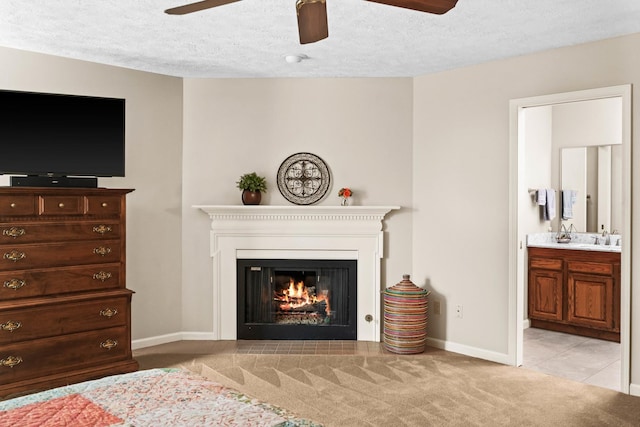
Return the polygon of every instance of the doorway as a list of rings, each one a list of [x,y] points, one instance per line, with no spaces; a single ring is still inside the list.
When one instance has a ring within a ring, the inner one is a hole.
[[[509,262],[510,298],[509,353],[515,366],[523,365],[524,345],[524,332],[526,325],[526,252],[527,222],[524,213],[531,201],[527,180],[526,153],[527,154],[525,117],[527,109],[535,107],[558,106],[570,103],[611,98],[620,98],[622,105],[621,137],[622,141],[622,191],[621,234],[630,237],[631,219],[631,85],[620,85],[611,87],[517,99],[510,101],[510,160],[511,164],[510,209],[510,258]],[[620,391],[629,394],[630,369],[630,269],[631,238],[626,238],[621,252],[620,313],[621,322],[620,345],[620,357],[621,361],[620,378]]]

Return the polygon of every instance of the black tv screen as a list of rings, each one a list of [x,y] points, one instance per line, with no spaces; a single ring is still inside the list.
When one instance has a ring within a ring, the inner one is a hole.
[[[0,174],[9,174],[47,176],[62,176],[123,177],[125,173],[125,99],[0,90]]]

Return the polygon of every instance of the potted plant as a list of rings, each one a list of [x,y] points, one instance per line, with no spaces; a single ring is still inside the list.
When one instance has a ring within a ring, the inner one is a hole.
[[[260,204],[261,198],[261,193],[267,191],[266,178],[257,175],[256,172],[246,174],[242,175],[237,183],[237,187],[242,190],[242,200],[244,205],[256,205]]]

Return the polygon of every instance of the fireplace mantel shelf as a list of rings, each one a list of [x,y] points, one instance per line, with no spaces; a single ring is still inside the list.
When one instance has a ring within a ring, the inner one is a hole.
[[[386,214],[393,210],[399,210],[400,206],[298,206],[276,205],[198,205],[193,207],[200,209],[208,214],[213,219],[262,219],[266,220],[271,219],[279,220],[284,219],[302,219],[306,220],[319,219],[323,220],[342,219],[371,219],[382,220]]]
[[[192,206],[208,214],[211,220],[210,237],[210,254],[213,264],[213,278],[212,289],[214,300],[213,336],[217,339],[237,340],[236,319],[236,263],[238,259],[353,259],[358,261],[357,270],[357,340],[380,341],[380,260],[384,255],[383,221],[389,212],[400,209],[399,206],[277,206],[215,205]]]

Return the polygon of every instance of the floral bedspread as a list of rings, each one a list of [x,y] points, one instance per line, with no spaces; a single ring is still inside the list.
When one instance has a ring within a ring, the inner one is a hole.
[[[0,402],[0,426],[42,427],[81,426],[99,427],[104,426],[235,426],[322,427],[312,421],[293,417],[280,408],[256,400],[191,372],[177,369],[151,369],[84,382]]]

